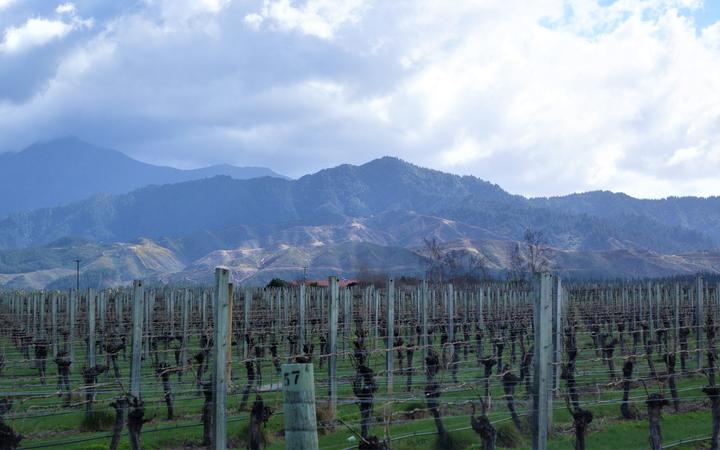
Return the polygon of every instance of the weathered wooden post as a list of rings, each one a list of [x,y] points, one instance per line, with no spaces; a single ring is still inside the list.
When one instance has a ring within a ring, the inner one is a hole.
[[[115,295],[115,303],[116,325],[116,333],[120,334],[123,329],[123,316],[124,318],[123,304],[124,295]]]
[[[448,318],[448,339],[450,354],[450,361],[452,361],[452,357],[454,353],[454,345],[453,345],[455,337],[454,334],[455,330],[454,323],[454,292],[452,284],[447,284],[447,299],[446,310]]]
[[[96,366],[96,342],[95,303],[95,293],[92,289],[88,289],[86,301],[87,315],[87,363],[89,368],[91,369]]]
[[[215,268],[214,313],[213,377],[213,410],[212,417],[213,431],[212,448],[216,450],[224,450],[226,446],[226,404],[227,381],[226,377],[227,371],[226,363],[227,361],[228,333],[229,290],[229,269],[222,267]]]
[[[227,325],[226,338],[227,345],[226,346],[226,390],[232,386],[232,347],[233,325],[233,316],[232,318],[234,295],[234,285],[229,282],[228,287]]]
[[[673,342],[673,351],[677,356],[678,348],[679,337],[680,323],[680,308],[681,292],[679,283],[675,283],[674,309],[675,311],[674,319]]]
[[[130,383],[130,393],[133,398],[140,399],[140,381],[142,342],[143,319],[144,297],[144,291],[143,282],[136,279],[133,283],[132,325],[132,355],[130,371],[131,376]]]
[[[243,321],[244,333],[246,334],[250,333],[250,319],[252,299],[252,293],[250,289],[246,288],[244,292],[243,313]],[[243,342],[243,354],[245,359],[249,358],[248,350],[248,342],[244,337]]]
[[[170,327],[170,332],[171,336],[175,336],[175,307],[176,289],[170,289],[169,293],[169,297],[166,296],[166,302],[167,314],[169,315]]]
[[[394,279],[390,278],[387,282],[387,288],[386,299],[387,303],[386,314],[387,328],[386,355],[386,386],[388,399],[390,398],[393,392],[394,350],[394,312],[395,286]]]
[[[32,294],[28,299],[28,324],[30,325],[28,328],[31,336],[35,336],[37,329],[37,306],[38,294]]]
[[[331,422],[334,424],[336,419],[337,407],[337,344],[338,306],[338,278],[332,275],[329,279],[330,299],[328,320],[329,326],[327,344],[327,350],[329,354],[328,374],[329,378],[329,413]]]
[[[150,360],[151,356],[150,352],[151,348],[152,332],[152,326],[153,310],[155,298],[154,292],[151,289],[147,294],[144,304],[145,309],[144,314],[145,329],[146,331],[144,335],[144,354],[146,359]]]
[[[105,331],[106,329],[106,308],[108,295],[106,291],[102,291],[99,295],[98,311],[99,327],[99,340],[101,344],[97,350],[98,355],[102,355],[104,351],[104,345],[106,333]]]
[[[69,358],[71,363],[75,363],[75,349],[74,349],[76,318],[76,305],[78,292],[76,290],[72,290],[69,300],[68,307],[68,352]]]
[[[202,331],[204,334],[207,330],[208,325],[207,304],[207,291],[203,290],[201,298],[201,303],[200,307],[201,317]]]
[[[379,337],[379,325],[380,303],[380,295],[379,290],[375,289],[373,293],[374,294],[373,298],[374,304],[374,333],[375,337],[374,344],[374,348],[377,348]]]
[[[553,331],[554,335],[553,362],[553,373],[554,377],[553,390],[555,393],[559,393],[561,372],[562,352],[563,351],[562,340],[563,333],[562,322],[563,289],[561,278],[557,276],[556,293],[554,298],[555,302],[554,315],[554,327]]]
[[[347,287],[343,289],[343,342],[342,346],[343,352],[346,356],[349,352],[348,351],[351,340],[351,326],[352,322],[351,303],[352,300],[350,295],[350,291]]]
[[[698,372],[703,368],[703,359],[702,340],[704,329],[705,320],[704,301],[704,283],[702,275],[698,275],[696,280],[695,313],[695,321],[696,327],[695,331],[696,337],[696,361]]]
[[[298,335],[299,343],[299,349],[302,350],[305,343],[305,338],[306,330],[305,332],[306,322],[305,316],[306,302],[306,287],[304,283],[301,283],[299,291],[298,307],[299,315],[299,337]]]
[[[550,338],[552,314],[551,304],[552,288],[552,277],[546,273],[534,274],[533,292],[535,299],[533,318],[534,322],[534,355],[533,404],[532,427],[533,450],[547,450],[547,444],[549,419],[548,414],[551,398],[548,394],[550,389],[549,368],[551,359],[549,352],[551,343]]]
[[[647,287],[648,312],[649,318],[648,322],[649,330],[649,339],[653,341],[655,332],[654,334],[655,325],[654,327],[653,308],[653,293],[652,282],[648,282]]]
[[[188,360],[189,332],[190,309],[191,293],[189,289],[185,289],[183,298],[182,309],[182,341],[180,357],[180,370],[179,374],[183,373]]]
[[[429,350],[428,323],[428,287],[427,280],[423,280],[421,290],[421,301],[422,333],[423,355],[423,361],[427,357]]]
[[[285,446],[289,450],[319,449],[316,419],[313,364],[283,364],[282,368],[283,378],[283,399]]]
[[[44,339],[46,337],[45,316],[45,302],[46,296],[44,292],[40,294],[39,301],[39,336]]]
[[[57,309],[58,301],[56,293],[53,293],[51,297],[51,332],[52,350],[52,354],[53,358],[57,356],[58,350],[58,338],[57,317],[58,311]]]

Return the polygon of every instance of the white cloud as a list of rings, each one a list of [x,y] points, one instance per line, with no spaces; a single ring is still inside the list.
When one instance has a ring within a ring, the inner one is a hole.
[[[157,162],[184,161],[189,165],[221,162],[271,166],[292,176],[343,162],[359,162],[392,153],[416,163],[488,179],[516,193],[543,195],[595,189],[622,190],[635,195],[720,194],[717,176],[720,151],[720,22],[699,30],[689,13],[702,6],[700,0],[618,0],[605,7],[598,0],[458,0],[451,3],[433,0],[267,0],[252,2],[169,0],[145,0],[144,9],[124,11],[98,27],[94,36],[63,53],[51,77],[26,103],[0,103],[0,135],[21,146],[37,139],[70,132]],[[76,23],[33,18],[3,37],[0,55],[64,37]],[[40,26],[31,33],[30,20],[57,22]]]
[[[16,1],[14,0],[0,0],[0,10],[1,10],[9,6]]]
[[[283,30],[298,30],[305,34],[325,39],[331,39],[340,27],[349,23],[353,23],[359,20],[361,11],[365,5],[366,0],[348,0],[344,1],[328,0],[308,0],[300,6],[296,6],[291,0],[265,0],[261,12],[253,15],[255,21],[257,16],[271,20],[277,27]]]
[[[185,24],[190,21],[200,18],[211,18],[220,13],[230,4],[230,0],[146,0],[155,8],[159,10],[160,14],[166,23],[166,25]]]
[[[4,38],[0,44],[0,52],[5,52],[10,53],[23,51],[29,48],[45,44],[55,39],[61,38],[70,32],[73,28],[72,24],[57,20],[53,20],[41,18],[32,18],[19,27],[10,27],[5,30]]]
[[[61,39],[67,35],[72,31],[81,28],[89,28],[93,26],[93,19],[84,19],[80,18],[75,15],[75,6],[71,3],[65,3],[59,5],[56,9],[56,13],[60,15],[70,15],[69,21],[58,19],[52,19],[40,17],[32,17],[28,19],[21,26],[11,26],[5,29],[2,41],[0,41],[0,53],[18,53],[29,49],[35,47],[44,45],[54,40]]]
[[[262,16],[256,13],[250,13],[245,16],[243,20],[249,27],[255,30],[258,30],[263,21],[264,20]]]
[[[64,3],[59,5],[58,5],[56,9],[56,13],[61,14],[74,14],[76,11],[75,5],[72,3]]]

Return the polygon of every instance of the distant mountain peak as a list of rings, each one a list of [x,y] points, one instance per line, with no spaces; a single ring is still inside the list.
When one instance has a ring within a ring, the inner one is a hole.
[[[136,160],[119,151],[90,143],[76,136],[64,136],[58,138],[35,142],[23,150],[0,154],[0,218],[12,213],[63,205],[81,200],[99,194],[121,194],[150,185],[162,185],[226,175],[239,180],[262,177],[287,178],[267,168],[261,167],[241,167],[224,164],[188,170],[150,164]]]
[[[421,169],[421,167],[417,166],[398,157],[392,156],[384,156],[372,160],[359,166],[360,168],[371,169],[390,169],[394,170],[401,169],[406,169],[410,168],[415,169]]]

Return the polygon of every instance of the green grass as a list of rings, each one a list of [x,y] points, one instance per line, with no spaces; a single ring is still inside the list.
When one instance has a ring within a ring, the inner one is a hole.
[[[84,405],[64,407],[56,391],[56,365],[48,360],[47,385],[39,385],[37,371],[29,366],[8,339],[2,339],[8,364],[0,380],[0,396],[17,395],[13,408],[6,416],[6,423],[25,436],[22,446],[29,447],[58,444],[67,449],[98,449],[107,447],[115,411],[108,405],[123,391],[111,374],[101,376],[95,408],[97,421],[92,425],[100,431],[81,431],[86,418]],[[645,392],[641,386],[634,387],[630,395],[643,416],[639,421],[624,421],[619,418],[620,386],[609,386],[605,370],[592,351],[585,349],[580,353],[577,375],[581,388],[581,403],[595,415],[587,436],[588,448],[615,450],[648,448],[648,428],[644,406]],[[200,417],[203,400],[196,392],[193,373],[185,373],[183,384],[172,376],[176,420],[167,421],[160,380],[155,376],[149,361],[144,361],[142,389],[146,405],[146,417],[153,419],[143,427],[143,448],[168,448],[199,445],[202,435]],[[423,393],[425,379],[423,373],[416,373],[413,393],[405,392],[405,375],[396,374],[393,389],[395,401],[389,407],[395,413],[389,431],[393,449],[429,449],[438,447],[433,418],[422,412],[426,408]],[[468,363],[462,362],[458,385],[452,388],[450,373],[442,372],[439,377],[445,391],[440,398],[443,408],[443,421],[451,436],[456,448],[480,448],[480,438],[470,428],[468,402],[476,399],[482,390],[481,373],[471,353]],[[680,378],[677,384],[684,404],[693,404],[693,410],[676,414],[668,407],[664,413],[662,427],[665,443],[711,434],[710,412],[700,388],[706,384],[703,378]],[[228,396],[228,430],[230,442],[242,447],[248,423],[247,413],[238,411],[245,373],[234,352],[234,383],[237,389]],[[355,372],[348,358],[338,358],[339,391],[338,417],[358,432],[360,415],[348,380]],[[572,449],[574,440],[570,416],[562,400],[555,404],[551,449]],[[264,401],[276,411],[266,426],[270,449],[284,449],[281,393],[263,393]],[[320,429],[320,448],[337,449],[357,447],[357,437],[340,422],[332,429]],[[500,384],[495,379],[492,384],[492,408],[488,415],[498,428],[512,427]],[[383,376],[378,376],[379,390],[376,395],[375,416],[370,432],[383,438],[385,429],[382,419],[385,386]],[[326,394],[327,369],[321,369],[315,356],[316,396],[321,410]],[[527,414],[524,386],[517,386],[516,395],[518,413]],[[263,372],[263,385],[278,381],[271,363],[266,361]],[[73,368],[72,383],[78,401],[82,396],[79,366]],[[371,359],[372,368],[377,372],[384,370],[383,352],[376,352]],[[128,385],[129,364],[120,357],[123,387]],[[530,448],[530,435],[520,436],[520,448]],[[674,447],[682,449],[702,449],[706,442]],[[636,363],[636,374],[646,371],[647,363],[642,359]],[[82,361],[85,356],[83,346],[77,346],[76,361]],[[414,367],[421,367],[420,352],[415,352]],[[621,357],[616,357],[617,375],[621,374]],[[124,437],[120,448],[129,448],[128,437]],[[660,373],[665,367],[659,361],[656,365]],[[414,410],[420,410],[411,419],[407,414]],[[510,349],[507,345],[505,357],[508,362]],[[170,351],[167,360],[175,361]],[[657,390],[657,386],[649,385],[648,389]],[[98,361],[104,363],[104,356],[99,356]],[[250,405],[255,397],[251,394],[249,400]],[[587,347],[587,339],[580,341]]]

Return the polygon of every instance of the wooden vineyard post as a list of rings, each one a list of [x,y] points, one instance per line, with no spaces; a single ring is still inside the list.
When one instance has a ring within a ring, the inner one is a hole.
[[[387,316],[386,319],[387,323],[386,330],[387,335],[386,346],[386,386],[388,399],[391,398],[393,391],[393,386],[394,354],[393,350],[394,344],[394,306],[395,288],[394,279],[390,278],[387,282],[387,294],[386,299],[387,305],[386,312]]]
[[[547,450],[547,445],[549,418],[549,405],[552,401],[549,395],[549,368],[551,359],[549,352],[551,343],[550,338],[550,333],[552,329],[552,311],[551,306],[552,284],[552,277],[546,273],[534,275],[533,292],[535,298],[533,315],[534,323],[534,360],[532,432],[533,450]]]
[[[715,297],[715,316],[714,316],[716,325],[720,320],[720,281],[716,284]]]
[[[144,294],[143,282],[139,280],[135,280],[133,284],[132,324],[132,355],[130,373],[131,373],[130,386],[130,395],[138,400],[140,397],[140,383],[141,379],[140,375],[141,365],[142,339],[143,322]]]
[[[299,342],[299,348],[301,352],[305,343],[305,327],[306,321],[305,317],[306,299],[306,287],[304,283],[300,285],[298,302],[299,322],[299,334],[298,338]]]
[[[245,334],[250,333],[250,315],[252,300],[252,293],[250,289],[246,288],[244,293],[243,312],[243,329]],[[243,354],[245,359],[249,358],[248,351],[248,343],[244,336],[243,339]]]
[[[226,390],[230,388],[232,384],[232,348],[233,322],[232,317],[234,294],[234,287],[232,283],[228,283],[228,296],[227,317],[226,346]]]
[[[46,295],[43,293],[41,293],[39,299],[39,336],[44,339],[46,337],[45,316],[45,303]]]
[[[166,302],[167,312],[169,317],[170,323],[170,335],[175,337],[175,303],[176,289],[170,289],[169,296],[166,296]]]
[[[74,348],[75,334],[76,312],[76,304],[78,292],[76,290],[72,290],[70,296],[68,305],[68,349],[68,353],[71,364],[75,362],[75,353]]]
[[[375,289],[373,292],[374,312],[374,333],[375,337],[374,342],[374,348],[377,348],[379,337],[379,325],[380,303],[380,295],[379,290]]]
[[[151,359],[150,353],[152,333],[152,319],[154,302],[155,296],[152,290],[150,289],[144,302],[144,314],[145,330],[146,330],[144,338],[144,355],[147,360]]]
[[[285,447],[289,450],[296,450],[315,449],[319,448],[318,442],[316,418],[313,364],[282,364],[283,380],[283,400]]]
[[[661,287],[661,283],[656,283],[655,288],[656,308],[656,312],[655,316],[656,320],[656,328],[663,328],[661,308],[663,299]]]
[[[673,351],[677,356],[678,349],[678,345],[680,325],[680,309],[681,291],[679,283],[675,283],[674,310],[675,314],[674,315],[673,345]]]
[[[477,304],[478,309],[477,314],[478,318],[477,318],[479,326],[484,329],[485,325],[484,320],[484,291],[482,287],[478,291],[477,299],[478,305]]]
[[[649,318],[648,322],[649,332],[649,341],[654,339],[655,330],[653,314],[653,292],[652,283],[648,281],[647,288],[648,312]]]
[[[454,354],[454,341],[455,337],[454,334],[455,330],[454,323],[454,292],[452,284],[448,284],[447,287],[446,310],[448,318],[448,331],[449,359],[451,361]]]
[[[427,280],[422,280],[421,303],[421,312],[422,334],[423,356],[423,363],[428,354],[429,349],[428,328],[428,287]]]
[[[28,298],[28,329],[31,335],[35,335],[37,331],[37,299],[39,295],[35,294]]]
[[[98,336],[98,341],[102,344],[98,346],[96,344],[96,355],[103,355],[104,340],[105,320],[105,304],[106,292],[100,291],[97,297],[97,301],[96,318],[98,322],[97,326]]]
[[[553,390],[559,396],[560,380],[561,372],[562,352],[563,348],[562,343],[563,330],[562,325],[563,289],[561,279],[557,276],[556,293],[554,298],[555,302],[554,315],[554,327],[553,331],[554,335],[553,362],[553,373],[554,377]]]
[[[328,318],[329,326],[327,344],[327,351],[329,354],[328,362],[329,392],[329,413],[331,422],[333,425],[336,419],[337,405],[337,337],[338,315],[338,278],[332,275],[329,279],[330,296],[329,313]]]
[[[115,303],[116,325],[116,329],[115,331],[118,335],[122,333],[123,329],[122,324],[123,326],[123,300],[124,295],[115,295]]]
[[[51,296],[51,332],[52,354],[53,358],[57,356],[58,350],[58,339],[57,316],[58,312],[57,307],[58,301],[57,296],[54,292]]]
[[[700,371],[703,367],[702,337],[704,332],[705,317],[704,310],[704,283],[702,275],[698,275],[696,280],[695,313],[695,322],[696,326],[695,330],[696,338],[696,362],[698,371]]]
[[[96,342],[95,303],[95,293],[92,289],[88,289],[86,301],[87,313],[87,337],[88,341],[87,348],[87,360],[88,368],[91,369],[96,366]]]
[[[189,334],[190,307],[191,295],[190,290],[186,289],[184,292],[182,307],[182,340],[180,362],[180,374],[184,373],[188,358]]]
[[[207,331],[208,323],[207,318],[208,320],[207,311],[207,293],[204,289],[202,292],[200,309],[201,307],[201,315],[202,333],[205,333]]]
[[[230,291],[229,278],[229,269],[222,267],[216,267],[215,272],[214,307],[213,309],[214,317],[213,375],[212,382],[213,401],[212,422],[213,426],[212,441],[212,448],[216,450],[224,450],[226,446],[226,416],[227,368],[228,334],[229,300],[228,295]]]

